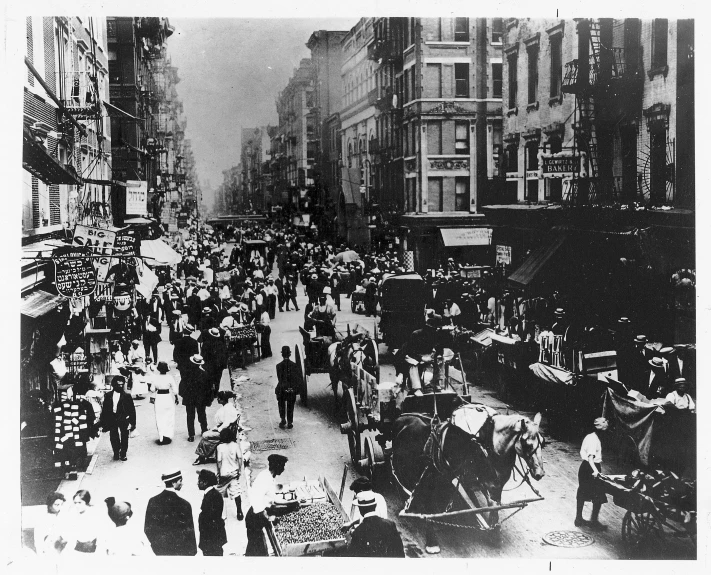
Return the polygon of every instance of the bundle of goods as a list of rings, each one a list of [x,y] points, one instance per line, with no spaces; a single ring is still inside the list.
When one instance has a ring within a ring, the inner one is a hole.
[[[673,520],[686,524],[696,523],[696,481],[682,479],[673,472],[664,470],[656,470],[647,472],[638,469],[615,481],[628,489],[630,494],[635,493],[660,514]]]
[[[339,511],[332,503],[322,502],[307,506],[281,517],[274,527],[275,534],[281,545],[304,543],[309,542],[334,540],[344,538],[341,529],[343,519]]]

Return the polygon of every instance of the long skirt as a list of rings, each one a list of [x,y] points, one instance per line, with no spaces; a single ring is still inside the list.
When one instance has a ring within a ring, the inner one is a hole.
[[[256,515],[251,507],[245,517],[245,525],[248,539],[245,556],[268,556],[268,552],[264,529],[269,522],[262,513]]]
[[[209,458],[213,456],[217,446],[220,442],[220,431],[208,430],[203,434],[195,452],[199,456],[205,458]]]
[[[156,394],[155,398],[154,409],[157,430],[160,439],[167,438],[173,439],[175,430],[175,409],[174,396],[169,393],[167,394]]]
[[[577,492],[577,501],[589,501],[595,503],[602,504],[607,503],[607,495],[601,482],[600,482],[593,477],[592,470],[588,462],[584,460],[579,469],[578,474],[579,486]],[[598,472],[601,472],[601,464],[595,463]]]
[[[225,497],[233,499],[242,495],[242,491],[240,475],[237,471],[225,478],[222,478],[222,482],[215,486],[216,490]]]

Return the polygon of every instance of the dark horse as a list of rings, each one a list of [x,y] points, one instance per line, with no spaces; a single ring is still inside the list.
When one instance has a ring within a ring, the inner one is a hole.
[[[460,409],[471,409],[475,406],[463,406],[453,412],[452,418],[442,423],[436,422],[433,430],[433,417],[422,414],[402,414],[393,425],[392,460],[393,473],[399,484],[412,496],[408,512],[430,514],[454,510],[452,506],[457,496],[456,479],[479,508],[500,504],[503,487],[510,478],[517,456],[525,461],[534,479],[539,480],[544,476],[541,458],[543,440],[539,432],[541,413],[537,414],[532,421],[519,415],[491,415],[478,418],[485,423],[471,430],[477,437],[452,423]],[[426,549],[430,554],[439,552],[432,525],[428,522]],[[498,512],[482,514],[491,526],[498,524]]]

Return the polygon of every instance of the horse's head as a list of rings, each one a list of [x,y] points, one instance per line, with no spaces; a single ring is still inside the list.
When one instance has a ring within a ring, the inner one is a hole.
[[[517,423],[516,428],[518,438],[515,443],[515,451],[527,464],[534,479],[539,480],[545,475],[542,463],[542,449],[544,444],[544,440],[539,430],[542,415],[538,412],[532,421],[527,418],[523,418]]]

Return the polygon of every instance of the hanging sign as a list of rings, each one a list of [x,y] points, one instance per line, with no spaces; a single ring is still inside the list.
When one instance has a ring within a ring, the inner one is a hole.
[[[87,247],[90,251],[91,255],[100,257],[93,259],[93,264],[97,271],[97,277],[98,281],[103,281],[106,279],[110,265],[110,261],[116,236],[116,232],[107,229],[91,227],[83,225],[77,225],[74,232],[73,245]]]
[[[52,257],[55,267],[55,285],[59,294],[70,298],[84,297],[93,293],[97,284],[97,274],[92,262],[90,250],[82,247],[66,246],[55,250]]]
[[[95,301],[100,302],[111,302],[113,298],[114,282],[98,282],[95,290],[93,296]]]
[[[511,265],[511,246],[497,245],[496,248],[496,263],[502,263],[507,265]]]
[[[147,181],[142,181],[128,180],[126,183],[126,215],[136,215],[147,216]]]
[[[114,257],[125,258],[134,258],[140,256],[140,237],[136,229],[126,229],[116,233],[114,244],[113,253]]]

